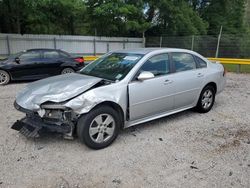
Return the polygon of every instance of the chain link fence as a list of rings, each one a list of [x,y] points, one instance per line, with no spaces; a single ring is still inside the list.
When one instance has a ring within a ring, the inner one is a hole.
[[[217,48],[218,46],[218,57],[225,58],[250,58],[250,35],[243,35],[239,36],[235,35],[222,35],[220,39],[218,39],[218,36],[205,35],[199,36],[195,35],[191,36],[169,36],[151,37],[147,37],[145,47],[159,47],[180,48],[193,50],[201,54],[206,57],[215,57]]]

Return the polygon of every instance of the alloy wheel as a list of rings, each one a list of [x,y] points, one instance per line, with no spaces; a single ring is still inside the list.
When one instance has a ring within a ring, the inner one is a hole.
[[[214,95],[213,97],[213,92],[211,90],[207,90],[203,93],[201,103],[203,108],[206,109],[207,109],[212,105],[213,99]]]
[[[115,121],[113,117],[111,115],[107,114],[101,114],[97,116],[96,116],[91,123],[89,130],[89,135],[93,142],[94,141],[96,143],[102,143],[107,141],[113,136],[115,129]]]

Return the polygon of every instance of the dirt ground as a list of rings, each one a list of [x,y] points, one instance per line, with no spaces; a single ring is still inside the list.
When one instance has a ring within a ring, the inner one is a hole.
[[[217,96],[215,106],[208,114],[200,114],[190,110],[121,131],[116,141],[106,149],[96,151],[89,149],[77,139],[70,141],[53,134],[37,139],[28,139],[10,128],[15,121],[24,115],[14,109],[13,104],[16,95],[27,83],[14,83],[0,88],[0,187],[13,187],[20,188],[25,187],[32,188],[49,187],[53,188],[82,187],[126,187],[242,187],[250,187],[250,74],[239,74],[227,73],[228,79],[227,86],[224,92]]]

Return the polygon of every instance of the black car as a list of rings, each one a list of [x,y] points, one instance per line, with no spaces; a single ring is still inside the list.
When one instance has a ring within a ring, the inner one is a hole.
[[[67,53],[61,50],[51,49],[30,49],[10,56],[4,60],[0,60],[0,85],[4,85],[8,83],[13,80],[35,80],[44,78],[60,74],[71,73],[79,70],[84,67],[84,58],[80,57],[73,58]]]

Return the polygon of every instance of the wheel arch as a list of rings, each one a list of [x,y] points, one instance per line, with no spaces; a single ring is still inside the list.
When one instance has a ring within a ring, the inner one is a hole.
[[[203,89],[208,86],[212,86],[214,88],[215,92],[216,95],[217,91],[217,84],[214,82],[210,82],[206,84],[203,88]]]
[[[124,126],[124,122],[125,118],[124,112],[121,106],[118,104],[112,101],[104,101],[94,106],[91,110],[94,110],[92,109],[97,108],[101,106],[108,106],[112,107],[115,111],[117,111],[120,118],[121,128],[125,127]]]

